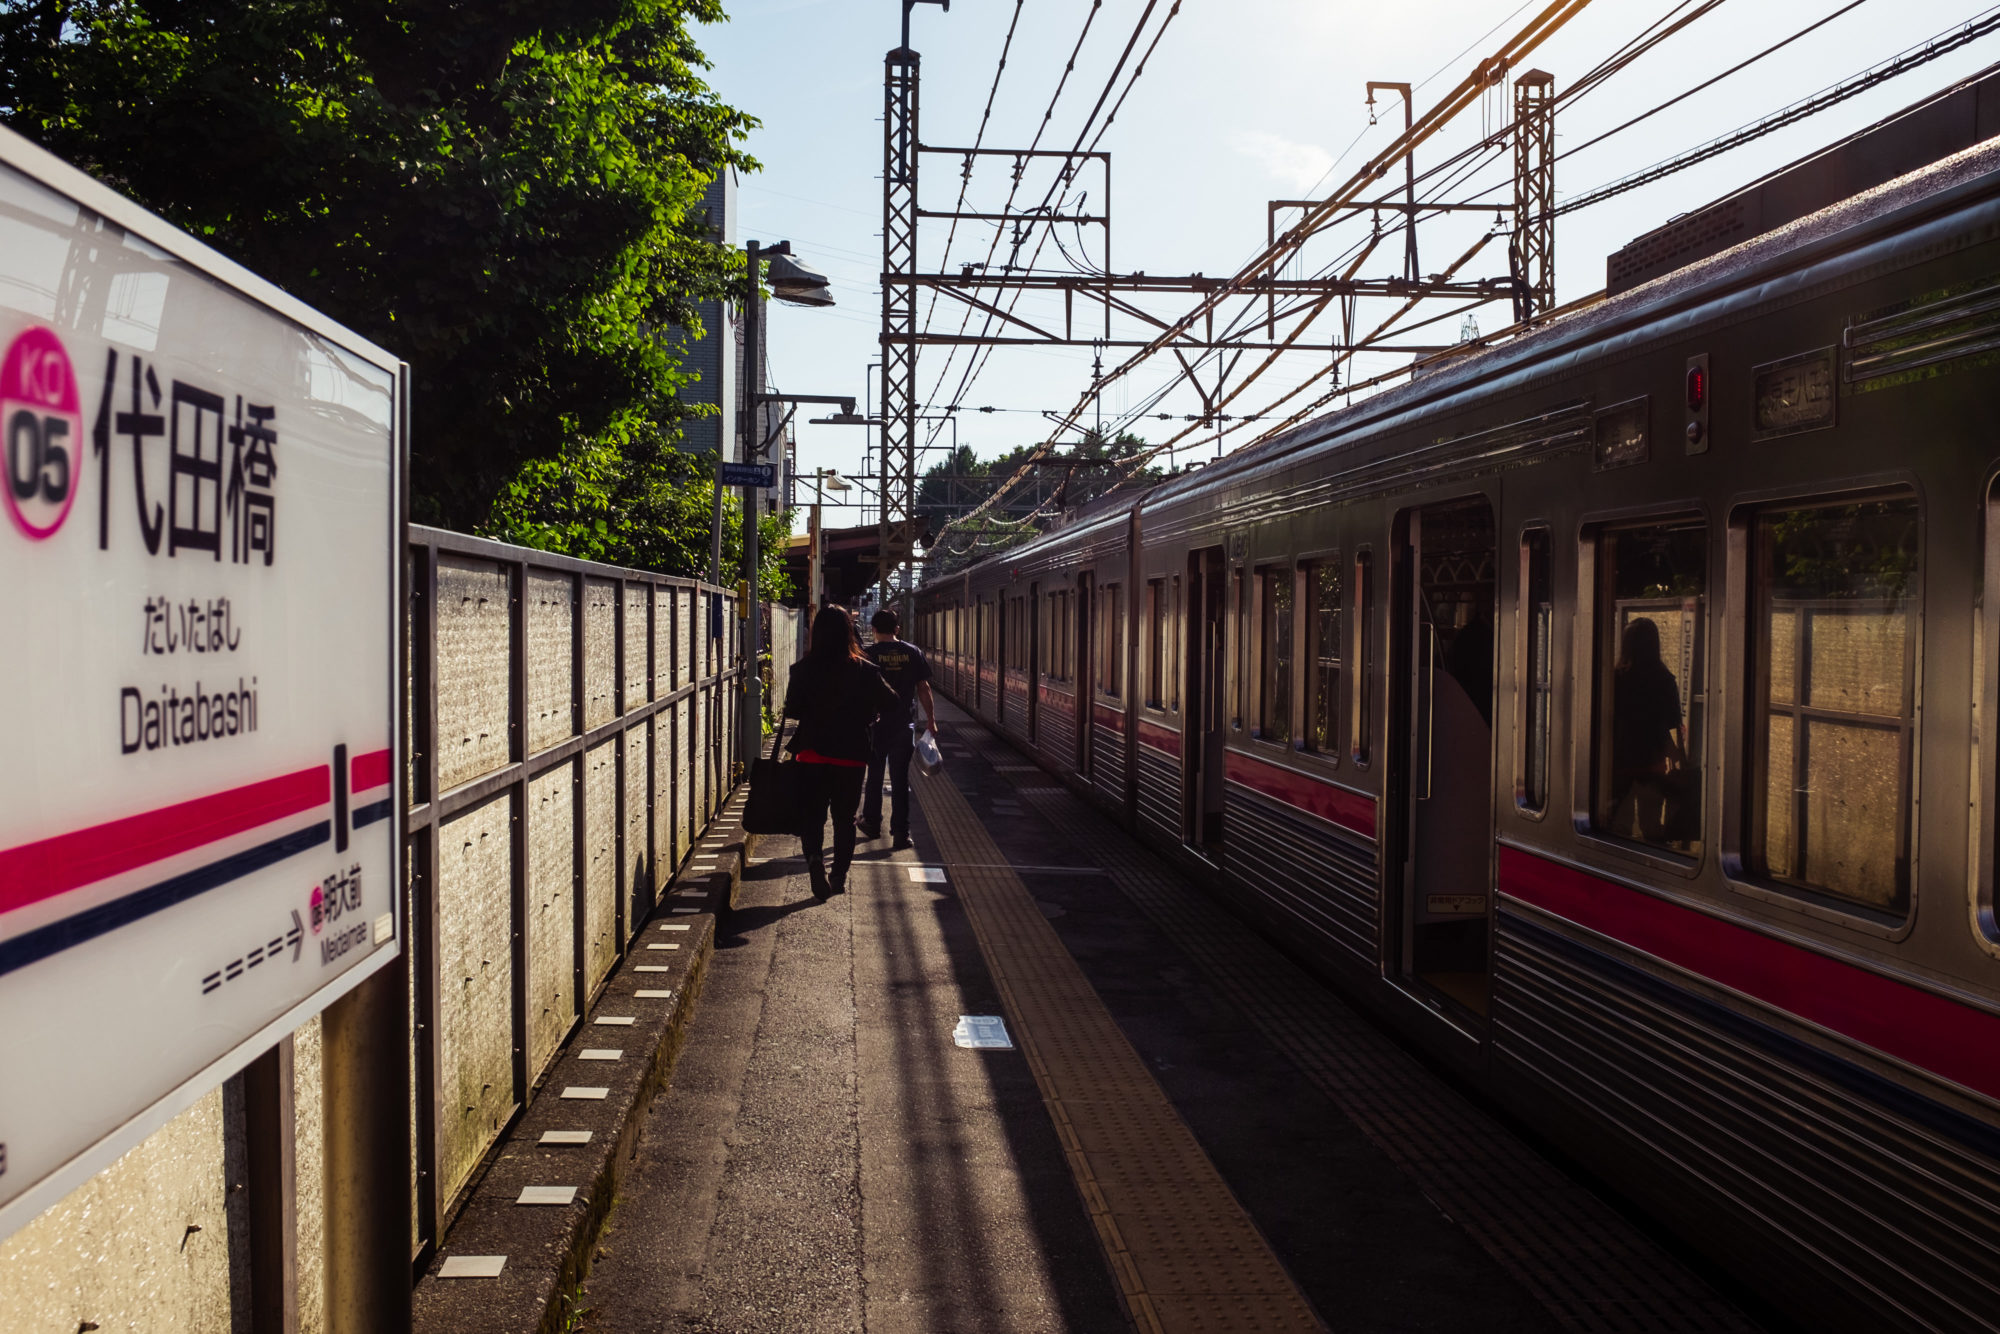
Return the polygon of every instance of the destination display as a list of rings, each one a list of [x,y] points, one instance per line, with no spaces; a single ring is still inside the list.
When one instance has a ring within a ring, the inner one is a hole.
[[[399,948],[396,857],[396,622],[404,373],[398,361],[11,133],[0,134],[0,623],[0,1016],[0,1236],[14,1230],[391,958]]]

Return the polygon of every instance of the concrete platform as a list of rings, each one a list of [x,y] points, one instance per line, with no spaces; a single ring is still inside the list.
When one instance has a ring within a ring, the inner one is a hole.
[[[1431,1330],[1747,1330],[1755,1327],[1677,1260],[1364,1023],[1340,1001],[1115,828],[967,720],[947,717],[947,776],[921,780],[913,850],[864,843],[846,894],[821,905],[811,898],[793,840],[763,839],[719,928],[700,1007],[668,1091],[653,1102],[579,1296],[580,1329],[613,1333],[786,1331]],[[1444,1201],[1419,1142],[1433,1132],[1476,1137],[1486,1174]],[[1014,1050],[960,1049],[951,1037],[961,1015],[1004,1015]],[[1574,1213],[1567,1230],[1538,1217],[1554,1209]]]

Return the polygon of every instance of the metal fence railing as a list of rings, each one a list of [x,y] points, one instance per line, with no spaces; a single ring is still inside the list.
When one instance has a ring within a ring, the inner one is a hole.
[[[742,684],[736,595],[732,591],[412,525],[407,556],[407,862],[415,1237],[419,1255],[435,1244],[482,1160],[522,1107],[740,771],[731,721]]]

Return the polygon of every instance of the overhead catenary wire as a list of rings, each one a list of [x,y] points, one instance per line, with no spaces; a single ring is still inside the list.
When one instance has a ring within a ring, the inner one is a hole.
[[[975,150],[983,145],[984,139],[1025,0],[1015,0],[1015,4],[973,144]],[[956,214],[963,211],[970,183],[969,165],[962,177],[939,268],[947,267],[958,221]],[[923,332],[928,332],[940,295],[933,291],[923,324]]]
[[[1147,24],[1158,4],[1158,0],[1148,0],[1135,25],[1096,102],[1079,130],[1071,150],[1072,154],[1095,151],[1094,147],[1087,150],[1082,145],[1130,59]],[[991,358],[992,347],[975,347],[969,356],[957,386],[947,401],[954,404],[961,403],[980,373]],[[1064,169],[1051,184],[1042,201],[1029,215],[1048,210],[1058,191],[1069,180],[1071,168],[1067,160]],[[1175,0],[1155,34],[1154,43],[1147,48],[1146,56],[1150,56],[1157,45],[1158,39],[1179,12],[1181,0]],[[1028,269],[1032,269],[1054,228],[1051,222],[1046,230],[1042,232],[1029,259]],[[979,337],[984,338],[990,333],[995,315],[989,311],[985,313]],[[936,402],[936,389],[942,386],[945,374],[948,374],[952,357],[948,355],[945,368],[934,385],[930,402]],[[1008,303],[1007,311],[1009,315],[1018,307],[1022,294],[1017,291]],[[996,230],[995,242],[988,255],[989,265],[1005,226],[1004,222]],[[1127,95],[1132,85],[1143,71],[1143,57],[1126,88]],[[1015,194],[1010,190],[1007,206],[1002,209],[1003,214],[1011,207]],[[962,322],[960,334],[969,326],[970,310],[968,306],[967,318]],[[1125,95],[1121,95],[1117,105],[1122,105]],[[1018,174],[1014,187],[1018,189],[1019,179]],[[1035,143],[1039,144],[1040,136],[1038,131]],[[1061,212],[1059,202],[1056,211]]]
[[[1272,272],[1331,216],[1358,197],[1361,191],[1386,175],[1391,165],[1428,139],[1466,107],[1504,70],[1519,62],[1589,4],[1590,0],[1552,0],[1494,56],[1484,61],[1450,93],[1376,155],[1330,198],[1323,201],[1282,237],[1273,241],[1216,292],[1209,294],[1141,349],[1100,379],[1080,399],[1061,429],[1070,429],[1103,386],[1123,377],[1192,328],[1194,324],[1261,274]],[[977,518],[1024,475],[1019,470],[986,502],[963,518]]]
[[[1103,0],[1093,0],[1064,68],[1029,146],[1029,152],[1036,151],[1065,89],[1077,59],[1102,8]],[[955,344],[948,353],[926,402],[933,402],[957,355]],[[997,225],[982,268],[990,266],[1005,232],[1005,223]],[[1021,173],[1017,171],[1000,212],[1004,214],[1011,209],[1020,187]],[[973,308],[968,306],[962,315],[959,335],[963,335],[969,326]]]
[[[1641,56],[1719,6],[1724,0],[1681,0],[1673,8],[1603,60],[1567,91],[1561,101],[1576,98],[1596,87]],[[1483,152],[1494,154],[1502,151],[1506,138],[1514,130],[1511,123],[1417,176],[1421,182],[1447,170],[1453,173],[1430,198],[1435,199],[1459,180],[1484,164],[1472,158]],[[1245,415],[1241,421],[1262,420],[1283,403],[1305,391],[1322,375],[1336,373],[1340,365],[1352,359],[1354,351],[1338,356],[1332,365],[1294,387],[1263,412]],[[1415,305],[1410,301],[1365,341],[1371,341],[1395,326],[1400,317]],[[1453,309],[1440,319],[1461,315],[1486,302],[1482,299]],[[1161,446],[1170,453],[1191,432],[1182,432]],[[1216,442],[1219,446],[1223,436],[1242,428],[1238,426],[1218,432]],[[1407,372],[1407,367],[1388,374],[1390,379]],[[1336,388],[1335,392],[1318,401],[1321,406],[1340,391]],[[1415,328],[1434,323],[1434,319],[1420,322]],[[1265,366],[1259,366],[1251,377],[1261,374]],[[1351,393],[1357,386],[1350,382],[1346,392]],[[1493,238],[1490,234],[1479,246]]]
[[[1589,148],[1650,118],[1723,81],[1823,27],[1868,2],[1868,0],[1852,0],[1847,4],[1701,83],[1581,143],[1565,149],[1555,159],[1560,161]]]
[[[1814,115],[2000,29],[2000,5],[1958,26],[1819,92],[1684,153],[1568,199],[1551,211],[1556,218],[1609,199],[1703,162]]]
[[[1897,56],[1796,104],[1687,154],[1658,165],[1627,180],[1613,183],[1619,190],[1635,188],[1681,167],[1688,166],[1779,128],[1876,85],[1958,48],[1999,27],[2000,19],[1991,17],[2000,10],[1996,9]],[[1817,19],[1782,40],[1657,106],[1565,151],[1561,156],[1567,157],[1603,141],[1736,74],[1858,7],[1866,0],[1853,0],[1829,14]],[[1568,93],[1570,99],[1595,87],[1644,52],[1714,8],[1721,0],[1711,0],[1691,14],[1682,12],[1689,7],[1685,2],[1593,72],[1597,77],[1580,83]],[[1411,367],[1405,366],[1333,390],[1321,396],[1306,408],[1263,432],[1260,438],[1266,438],[1295,424],[1306,415],[1336,398],[1343,392],[1350,393],[1394,380],[1409,373]],[[1439,164],[1425,173],[1426,178],[1440,171],[1456,168],[1451,174],[1459,180],[1482,164],[1461,165],[1455,158]],[[1555,211],[1560,214],[1611,196],[1594,191],[1566,203]],[[1316,375],[1277,400],[1281,403],[1309,389]],[[1419,323],[1416,328],[1463,313],[1469,306]],[[1179,383],[1181,377],[1176,376],[1161,392],[1147,396],[1155,402]],[[1270,413],[1247,414],[1247,420],[1269,419]],[[1513,128],[1509,125],[1491,139],[1499,140]],[[1469,152],[1492,145],[1483,143]],[[1133,420],[1142,414],[1135,412],[1127,420]],[[1171,454],[1175,446],[1168,445],[1165,451]],[[1189,432],[1184,432],[1174,440],[1183,439]],[[1233,432],[1243,427],[1228,428]],[[1205,446],[1207,441],[1196,442]]]

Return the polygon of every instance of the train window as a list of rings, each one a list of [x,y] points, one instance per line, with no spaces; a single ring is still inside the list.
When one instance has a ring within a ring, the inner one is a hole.
[[[1165,706],[1166,583],[1161,578],[1148,581],[1146,591],[1146,675],[1144,685],[1144,699],[1147,706],[1158,709]]]
[[[1355,637],[1356,643],[1350,716],[1352,757],[1357,764],[1365,766],[1370,760],[1375,659],[1374,595],[1372,553],[1363,551],[1356,555],[1353,584]]]
[[[1069,685],[1073,676],[1073,635],[1072,614],[1073,594],[1066,590],[1050,595],[1050,613],[1052,624],[1052,649],[1050,675],[1059,682]]]
[[[1294,634],[1294,573],[1288,566],[1265,567],[1257,571],[1259,630],[1259,681],[1258,736],[1267,741],[1289,743],[1291,736],[1293,646]]]
[[[1041,678],[1052,678],[1057,674],[1054,668],[1056,643],[1051,628],[1058,596],[1054,594],[1043,596],[1038,594],[1034,599],[1034,609],[1037,622],[1035,630],[1036,643],[1042,661],[1034,665]]]
[[[1597,647],[1593,829],[1692,857],[1700,853],[1705,692],[1703,664],[1707,565],[1707,526],[1697,519],[1602,530],[1595,536]]]
[[[1865,501],[1765,509],[1754,520],[1751,563],[1750,700],[1747,861],[1753,873],[1899,915],[1909,908],[1915,681],[1919,596],[1919,506],[1908,491]]]
[[[1341,683],[1341,565],[1338,555],[1312,563],[1307,568],[1306,588],[1308,621],[1306,642],[1311,653],[1306,683],[1308,694],[1304,742],[1309,749],[1337,762],[1340,748],[1336,717]]]
[[[1550,531],[1546,528],[1525,529],[1521,537],[1520,678],[1519,686],[1521,742],[1516,799],[1521,810],[1538,813],[1547,809],[1553,673],[1552,666],[1554,614]]]
[[[1100,625],[1096,657],[1099,690],[1106,698],[1115,699],[1121,698],[1124,637],[1121,603],[1121,585],[1109,584],[1102,587],[1098,596],[1099,619]]]
[[[1248,672],[1247,625],[1248,611],[1247,581],[1245,572],[1239,568],[1233,574],[1234,635],[1233,640],[1235,647],[1230,696],[1231,728],[1241,730],[1243,726],[1244,708],[1243,700]]]

